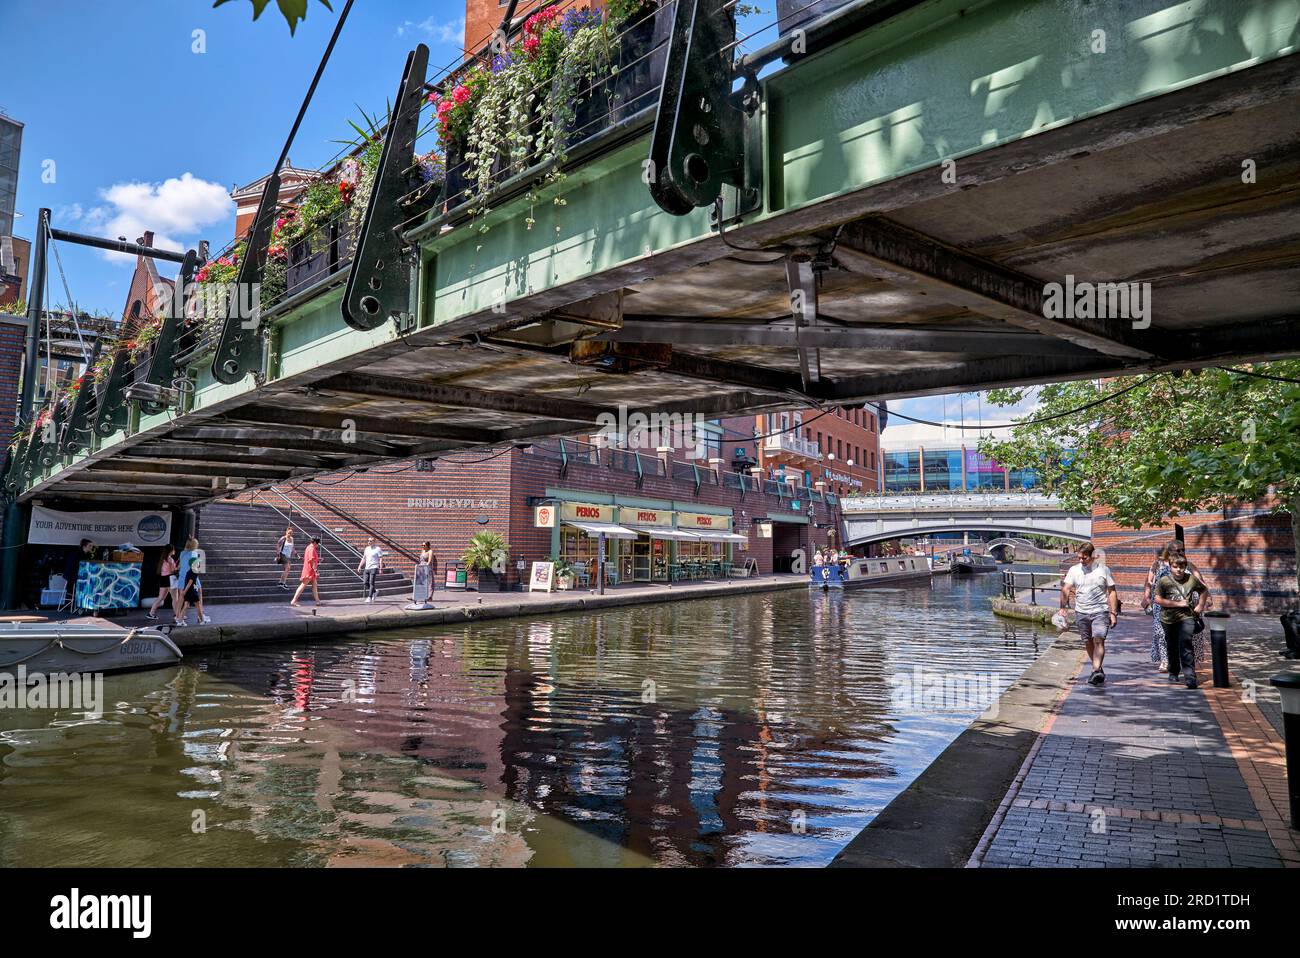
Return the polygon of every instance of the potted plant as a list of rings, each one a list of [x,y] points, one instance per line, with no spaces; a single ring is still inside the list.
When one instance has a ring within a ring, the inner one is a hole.
[[[557,587],[562,590],[570,590],[574,588],[576,578],[573,566],[570,562],[561,558],[554,560],[554,574],[556,578]]]
[[[462,556],[462,561],[467,569],[477,573],[478,581],[478,591],[483,592],[497,592],[503,590],[506,567],[509,551],[508,544],[499,533],[484,531],[475,534],[471,539],[469,546]]]
[[[326,274],[331,268],[332,231],[330,222],[345,205],[353,190],[346,182],[320,179],[308,186],[296,210],[287,212],[277,220],[273,242],[286,246],[287,255],[286,288],[291,293],[307,288]]]

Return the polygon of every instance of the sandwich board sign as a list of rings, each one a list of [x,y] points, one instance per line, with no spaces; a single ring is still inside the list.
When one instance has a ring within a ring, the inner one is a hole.
[[[555,562],[547,561],[533,561],[530,578],[529,591],[542,591],[549,592],[554,591],[555,580],[554,571]]]

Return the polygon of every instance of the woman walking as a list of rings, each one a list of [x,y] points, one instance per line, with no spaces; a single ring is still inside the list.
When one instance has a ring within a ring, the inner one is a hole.
[[[276,562],[283,567],[280,583],[280,589],[288,590],[287,580],[291,570],[292,562],[296,555],[294,545],[294,535],[292,526],[288,526],[278,541],[277,545]]]
[[[161,581],[159,593],[147,614],[147,619],[156,620],[158,610],[170,595],[174,613],[178,604],[177,591],[178,584],[177,577],[179,566],[176,550],[173,545],[168,545],[159,563],[158,572]]]
[[[310,586],[316,607],[320,606],[320,599],[318,587],[320,552],[320,544],[321,540],[319,536],[313,536],[310,543],[304,552],[303,561],[303,566],[299,585],[290,603],[291,607],[297,607],[304,591]]]

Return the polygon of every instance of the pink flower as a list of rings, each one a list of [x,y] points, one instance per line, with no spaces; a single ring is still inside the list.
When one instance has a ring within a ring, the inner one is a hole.
[[[452,96],[455,105],[463,105],[469,101],[471,97],[471,93],[469,89],[462,84],[457,86],[453,91]]]

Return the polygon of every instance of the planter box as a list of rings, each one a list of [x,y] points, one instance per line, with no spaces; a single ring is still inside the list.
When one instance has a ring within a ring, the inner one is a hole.
[[[332,257],[332,264],[334,268],[341,268],[351,263],[355,246],[356,233],[350,228],[348,213],[341,217],[337,218],[331,222],[330,229],[334,247]]]
[[[496,573],[489,570],[480,570],[477,574],[477,588],[479,592],[499,592],[504,591],[504,577]]]
[[[665,70],[668,42],[671,36],[677,4],[665,0],[651,16],[648,7],[630,16],[633,27],[627,28],[620,40],[617,59],[618,71],[611,79],[612,94],[611,113],[614,122],[619,122],[657,104]]]
[[[325,224],[291,245],[287,250],[286,295],[292,295],[305,289],[322,278],[330,271],[332,251],[332,224]]]
[[[447,209],[451,210],[474,198],[477,184],[472,181],[470,168],[466,164],[464,156],[465,145],[453,142],[447,145],[445,162],[446,174],[444,194]],[[508,165],[508,157],[503,154],[497,157],[492,166],[492,178],[494,184],[499,184],[509,177],[504,174]]]
[[[612,79],[608,77],[596,80],[587,91],[588,79],[584,76],[578,80],[578,97],[571,106],[573,115],[571,120],[563,123],[556,110],[551,121],[555,124],[556,151],[561,152],[607,128],[611,122]],[[552,102],[559,102],[559,79],[552,83]]]

